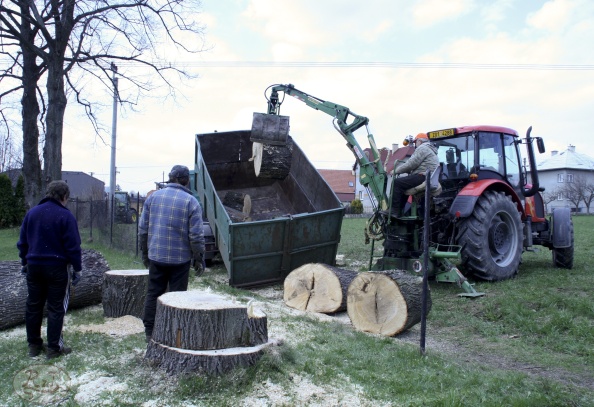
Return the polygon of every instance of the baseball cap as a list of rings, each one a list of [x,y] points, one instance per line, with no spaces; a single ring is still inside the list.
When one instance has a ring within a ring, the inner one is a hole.
[[[188,167],[181,165],[175,165],[171,170],[170,174],[169,172],[169,177],[172,178],[178,178],[176,179],[183,178],[189,178],[189,171]]]

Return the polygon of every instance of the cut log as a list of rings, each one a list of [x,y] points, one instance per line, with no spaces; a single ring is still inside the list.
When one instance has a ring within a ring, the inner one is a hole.
[[[250,215],[252,207],[251,199],[250,195],[246,194],[242,192],[232,191],[228,191],[225,195],[223,201],[223,205],[225,206],[241,212],[247,217]]]
[[[224,206],[224,207],[232,222],[247,222],[252,220],[252,218],[244,213],[230,207]]]
[[[142,319],[144,314],[144,304],[148,285],[149,273],[147,269],[141,270],[114,270],[106,272],[103,284],[102,301],[104,313],[104,317],[117,318],[127,315],[135,316]]]
[[[258,143],[253,143],[252,148],[252,158],[254,165],[255,175],[261,178],[284,179],[289,174],[292,160],[292,151],[293,145],[291,139],[289,139],[286,145],[273,145]]]
[[[27,288],[26,279],[20,272],[21,266],[19,261],[1,261],[0,266],[0,330],[21,324],[25,322],[25,310],[27,295]],[[69,310],[99,304],[102,298],[102,286],[105,272],[109,270],[109,265],[101,253],[90,249],[82,249],[82,278],[78,285],[71,289],[69,304]]]
[[[262,355],[265,348],[272,344],[270,342],[250,347],[240,347],[217,350],[189,350],[170,347],[163,345],[151,340],[147,347],[146,358],[151,365],[165,369],[169,373],[173,374],[186,373],[205,373],[215,375],[226,373],[237,367],[248,367],[254,365]]]
[[[171,347],[192,350],[206,350],[253,346],[268,342],[267,321],[266,315],[260,311],[252,311],[250,316],[247,306],[230,301],[221,296],[201,291],[187,291],[185,292],[169,292],[158,298],[152,339],[161,344]]]
[[[354,327],[358,330],[388,336],[393,336],[405,331],[420,322],[422,313],[422,278],[402,271],[392,270],[388,271],[359,273],[349,286],[347,296],[347,312]],[[428,294],[427,315],[431,308],[431,298]]]
[[[205,372],[209,374],[219,374],[224,373],[236,367],[246,367],[252,365],[261,357],[263,349],[271,343],[268,339],[267,318],[263,312],[256,310],[249,304],[245,306],[211,293],[198,291],[164,293],[158,300],[152,337],[149,342],[145,358],[152,364],[173,373]]]
[[[326,313],[333,313],[346,310],[347,306],[347,291],[350,284],[359,272],[334,267],[326,264],[318,263],[310,263],[301,266],[290,273],[284,280],[284,291],[283,298],[286,305],[293,308],[304,311]]]

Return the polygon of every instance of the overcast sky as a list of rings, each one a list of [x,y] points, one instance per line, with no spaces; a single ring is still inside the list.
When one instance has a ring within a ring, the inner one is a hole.
[[[206,27],[205,39],[208,50],[195,57],[171,56],[173,62],[183,64],[198,77],[181,85],[176,102],[145,100],[137,112],[119,111],[117,127],[117,182],[123,189],[147,193],[176,163],[194,167],[194,135],[198,133],[251,129],[252,112],[266,112],[265,88],[273,84],[288,83],[316,97],[346,106],[356,113],[367,117],[379,148],[401,142],[407,134],[466,125],[487,124],[511,127],[523,135],[533,125],[533,136],[543,136],[548,151],[565,149],[572,143],[578,152],[594,155],[594,11],[594,0],[494,0],[372,0],[364,2],[352,0],[202,0],[203,10],[200,20]],[[282,105],[281,114],[290,116],[291,135],[317,168],[350,169],[355,159],[332,125],[332,118],[290,97]],[[92,129],[69,108],[66,119],[63,154],[63,170],[90,172],[108,185],[111,148],[93,137]],[[365,132],[357,136],[362,148],[368,147]],[[111,129],[111,112],[108,108],[102,118]],[[258,61],[260,67],[247,63]]]

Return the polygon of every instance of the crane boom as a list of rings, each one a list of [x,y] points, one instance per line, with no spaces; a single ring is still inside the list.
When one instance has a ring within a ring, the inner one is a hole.
[[[347,146],[355,156],[360,169],[360,183],[365,187],[371,190],[381,210],[386,210],[389,204],[386,192],[387,177],[373,136],[369,131],[368,127],[369,119],[364,116],[357,115],[347,107],[315,97],[297,89],[291,84],[284,85],[280,84],[271,86],[271,94],[268,100],[268,114],[278,115],[283,100],[279,100],[279,92],[292,96],[314,109],[321,111],[333,117],[336,130],[347,140]],[[355,138],[354,132],[364,126],[367,131],[367,136],[373,157],[370,161]]]

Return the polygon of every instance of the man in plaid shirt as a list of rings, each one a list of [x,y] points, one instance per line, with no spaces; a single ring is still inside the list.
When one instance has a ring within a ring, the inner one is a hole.
[[[171,170],[167,187],[156,191],[146,199],[139,223],[139,237],[142,255],[143,263],[149,270],[149,279],[143,319],[147,341],[151,338],[154,324],[157,298],[166,292],[168,287],[170,292],[187,290],[189,277],[189,271],[191,264],[199,275],[204,271],[204,259],[205,243],[203,231],[202,208],[189,189],[189,170],[186,166],[176,165]]]

